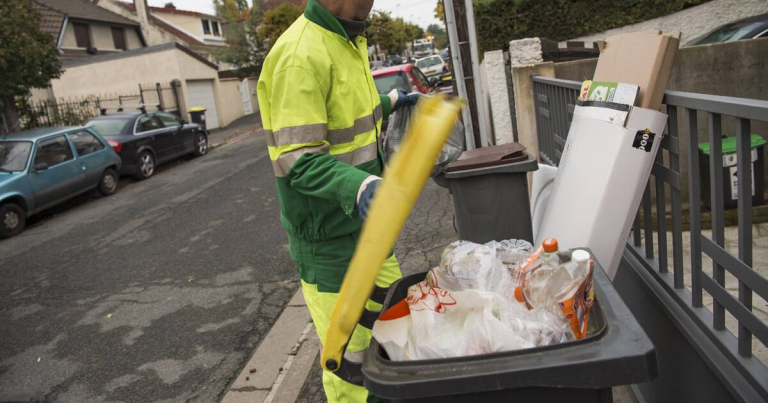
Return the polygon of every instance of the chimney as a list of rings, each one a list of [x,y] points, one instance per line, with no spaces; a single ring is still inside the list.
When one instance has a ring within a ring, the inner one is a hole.
[[[133,0],[136,11],[137,16],[141,25],[145,27],[149,25],[149,8],[146,0]]]

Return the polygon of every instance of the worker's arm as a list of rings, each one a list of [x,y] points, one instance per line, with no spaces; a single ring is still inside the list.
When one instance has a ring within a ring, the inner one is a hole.
[[[331,146],[327,140],[327,112],[325,106],[327,90],[318,81],[311,70],[298,67],[290,67],[276,74],[271,83],[270,127],[273,128],[271,139],[274,144],[269,144],[271,158],[277,175],[285,177],[294,189],[304,194],[337,202],[348,215],[354,210],[358,193],[362,184],[371,174],[339,161],[329,154]]]
[[[399,89],[394,89],[388,94],[380,94],[383,116],[388,117],[393,112],[397,110],[401,107],[408,104],[415,105],[418,99],[418,95],[409,95],[406,91]]]

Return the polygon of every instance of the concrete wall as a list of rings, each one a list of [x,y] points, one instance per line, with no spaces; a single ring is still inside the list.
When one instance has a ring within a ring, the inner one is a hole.
[[[220,125],[224,126],[231,122],[231,116],[222,116],[225,112],[239,107],[242,115],[242,104],[238,97],[237,104],[222,103],[221,91],[217,70],[176,48],[163,51],[72,67],[66,68],[61,77],[51,82],[52,91],[56,98],[81,96],[97,94],[133,94],[138,92],[140,83],[165,83],[176,79],[181,82],[182,103],[188,106],[186,81],[202,79],[213,80],[214,89]]]
[[[682,48],[677,52],[667,89],[690,92],[762,100],[768,100],[768,43],[768,38]],[[592,78],[598,59],[554,64],[556,78],[580,81]],[[708,125],[706,113],[698,113],[698,143],[708,142]],[[687,203],[688,198],[687,161],[687,152],[683,150],[680,163],[683,176],[683,200]],[[688,138],[686,121],[682,110],[679,114],[681,147],[687,144]],[[723,133],[732,136],[736,134],[735,119],[725,116],[723,120]],[[752,132],[763,136],[768,140],[768,123],[760,122],[752,122]],[[763,175],[768,181],[768,171]]]
[[[172,48],[166,51],[147,54],[134,57],[101,62],[66,68],[61,77],[51,81],[51,86],[56,97],[71,97],[95,94],[114,93],[132,94],[137,92],[139,83],[169,82],[180,77],[181,72],[174,53],[179,51]],[[209,69],[215,73],[215,69]]]
[[[726,23],[759,14],[768,13],[768,1],[764,0],[713,0],[709,2],[677,13],[631,25],[594,34],[571,39],[571,41],[590,41],[601,40],[613,35],[641,31],[658,29],[664,31],[682,31],[681,44],[685,45],[688,42]]]
[[[223,127],[224,126],[241,117],[244,116],[241,94],[239,86],[240,82],[238,78],[219,80],[219,95],[218,93],[220,116],[220,121]]]

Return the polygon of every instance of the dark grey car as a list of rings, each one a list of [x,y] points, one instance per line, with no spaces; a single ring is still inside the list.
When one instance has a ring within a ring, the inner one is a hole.
[[[199,124],[189,123],[175,115],[167,112],[159,111],[150,112],[136,111],[133,112],[119,112],[100,116],[88,122],[86,126],[97,132],[105,138],[122,159],[121,175],[131,175],[140,180],[148,178],[154,174],[157,166],[185,155],[201,156],[208,152],[208,134]]]

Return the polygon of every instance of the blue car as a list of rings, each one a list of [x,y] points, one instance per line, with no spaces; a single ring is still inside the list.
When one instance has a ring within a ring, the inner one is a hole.
[[[83,127],[58,127],[40,129],[5,135],[0,135],[0,238],[7,238],[17,235],[23,231],[27,218],[76,196],[94,189],[106,196],[116,193],[121,162],[119,157],[102,137],[90,129]]]

